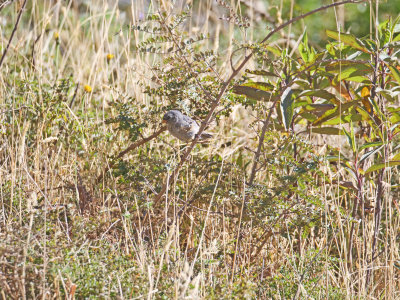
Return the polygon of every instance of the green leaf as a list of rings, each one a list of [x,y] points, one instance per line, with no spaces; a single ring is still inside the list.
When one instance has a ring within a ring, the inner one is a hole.
[[[365,47],[361,41],[354,36],[350,34],[340,33],[337,31],[326,30],[326,34],[330,37],[336,40],[352,47],[355,49],[360,50],[366,53],[370,53],[366,47],[365,49]]]
[[[357,101],[352,101],[350,102],[344,103],[339,106],[338,106],[333,109],[326,111],[326,113],[316,120],[313,124],[313,126],[316,126],[324,124],[324,122],[325,122],[335,117],[340,115],[349,109],[357,104]]]
[[[400,161],[391,161],[387,163],[381,163],[373,165],[371,167],[367,169],[365,173],[367,174],[375,171],[380,170],[387,167],[391,167],[400,165]]]
[[[344,166],[344,169],[355,179],[353,180],[357,180],[357,176],[355,171],[354,168],[351,167],[349,162],[346,162]]]
[[[348,115],[343,115],[333,119],[323,122],[323,125],[333,125],[346,124],[352,122],[357,122],[363,120],[363,116],[360,114],[356,113],[352,113]]]
[[[308,44],[308,40],[307,33],[305,33],[303,37],[303,41],[300,44],[298,48],[300,55],[305,63],[308,63],[310,60],[310,50]]]
[[[393,98],[396,98],[400,93],[400,89],[397,87],[395,87],[391,89],[383,89],[379,87],[377,88],[376,89],[376,93],[381,95],[388,99],[388,100],[392,101],[396,100]]]
[[[388,66],[392,74],[392,75],[396,81],[400,84],[400,72],[396,67],[392,66]]]
[[[398,153],[397,154],[393,156],[392,160],[395,161],[400,161],[400,152]]]
[[[303,106],[303,110],[307,112],[307,111],[312,113],[313,114],[317,117],[320,117],[327,111],[335,108],[336,107],[332,104],[316,104],[313,103],[309,104],[305,104],[307,105]],[[317,118],[314,118],[314,122],[315,120]]]
[[[293,105],[294,104],[293,93],[291,87],[288,87],[283,93],[281,97],[280,107],[283,119],[284,126],[287,131],[290,129],[293,117],[294,108]]]
[[[392,32],[391,33],[390,26],[390,19],[388,18],[383,22],[379,24],[378,29],[380,40],[381,47],[382,46],[386,44],[390,41]]]
[[[239,167],[243,168],[244,163],[242,154],[240,153],[236,161],[236,163]]]
[[[235,94],[244,95],[248,97],[249,98],[260,101],[272,101],[276,99],[276,96],[272,96],[274,95],[270,92],[269,92],[259,89],[247,86],[236,86],[232,89]]]
[[[329,155],[331,156],[327,156],[326,159],[330,162],[336,162],[340,161],[343,162],[347,162],[348,160],[347,158],[342,155],[338,156],[334,155]]]
[[[377,149],[371,149],[373,150],[369,151],[362,156],[359,161],[359,163],[360,163],[366,159],[370,156],[374,154],[379,151],[379,150],[383,148],[383,144],[382,146],[375,148]]]
[[[336,99],[335,95],[325,90],[319,89],[321,90],[306,90],[302,92],[298,95],[298,97],[309,96],[321,98],[328,100]]]
[[[378,104],[373,97],[368,97],[369,101],[372,105],[374,109],[376,116],[377,116],[384,122],[386,122],[387,119],[385,113],[384,115],[380,108]]]
[[[275,56],[280,57],[282,53],[281,53],[282,51],[281,50],[271,46],[265,46],[266,49],[274,54]]]
[[[344,127],[343,130],[344,132],[347,137],[349,145],[353,152],[354,154],[356,151],[356,147],[355,138],[353,130],[353,128],[351,125],[351,130],[349,133]]]
[[[298,86],[306,90],[309,88],[310,88],[310,84],[309,81],[299,78],[298,78],[293,81],[293,84],[300,85]]]
[[[326,71],[332,73],[338,73],[343,72],[348,69],[353,70],[363,70],[371,72],[373,71],[373,69],[369,64],[350,60],[339,60],[341,61],[337,61],[331,62],[325,66]]]
[[[303,112],[298,115],[300,116],[304,119],[310,122],[314,122],[317,118],[318,117],[313,114],[308,112]]]
[[[357,147],[356,141],[355,138],[354,129],[353,122],[350,122],[351,131],[351,135],[353,144],[353,149],[354,153],[356,153]]]
[[[311,133],[321,134],[332,135],[343,135],[344,133],[343,131],[338,128],[334,127],[320,127],[318,128],[312,128],[310,129]]]
[[[271,84],[266,82],[253,82],[251,81],[241,85],[244,86],[250,87],[265,91],[272,91],[274,88],[275,87]]]
[[[366,148],[375,147],[383,145],[383,142],[381,141],[377,141],[379,142],[373,142],[367,143],[363,145],[359,148],[360,151]]]
[[[269,76],[280,77],[275,73],[264,70],[252,70],[246,69],[246,73],[252,74],[255,75],[265,76]]]
[[[338,79],[341,80],[351,81],[361,83],[367,84],[371,84],[371,80],[368,77],[364,76],[359,76],[354,73],[349,76],[350,77],[343,78],[340,76],[338,76]]]
[[[400,14],[392,23],[392,33],[395,33],[400,32],[400,23],[399,25],[400,18]]]
[[[361,114],[363,120],[367,121],[370,126],[375,129],[376,129],[376,125],[375,121],[371,115],[363,108],[359,106],[356,106],[355,108],[359,114]]]
[[[306,107],[311,104],[310,101],[306,100],[299,100],[295,99],[298,101],[295,101],[294,108],[301,107]],[[312,110],[311,108],[308,110]]]
[[[395,42],[400,41],[400,34],[397,34],[395,38],[394,38],[392,42]]]
[[[338,82],[344,80],[360,82],[366,82],[364,81],[370,82],[369,77],[368,79],[367,75],[373,73],[373,68],[369,64],[365,64],[357,62],[349,61],[342,61],[338,62],[334,62],[324,67],[327,72],[337,74],[337,78],[335,80]]]

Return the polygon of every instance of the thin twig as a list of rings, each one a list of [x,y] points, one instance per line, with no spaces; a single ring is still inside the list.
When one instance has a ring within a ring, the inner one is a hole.
[[[242,203],[240,214],[238,227],[236,241],[235,247],[233,260],[232,263],[232,271],[230,283],[232,284],[234,279],[235,270],[237,255],[240,243],[241,237],[241,228],[243,215],[245,208],[246,194],[245,196],[246,190],[246,184],[244,180],[243,192]]]
[[[36,71],[35,53],[35,46],[38,41],[39,41],[42,36],[42,34],[40,33],[35,40],[32,45],[31,58],[33,67]]]
[[[0,60],[0,69],[2,65],[9,48],[15,33],[19,24],[21,17],[23,11],[27,2],[27,0],[24,0],[23,4],[18,14],[17,20],[14,27],[7,45],[4,51]]]
[[[233,57],[235,53],[243,49],[247,50],[246,49],[246,47],[241,47],[239,48],[238,48],[232,51],[232,52],[230,56],[230,62],[231,68],[233,71],[237,71],[236,70],[233,65]]]
[[[73,104],[76,98],[79,86],[80,85],[79,82],[76,84],[76,86],[73,96],[69,105],[70,109],[72,109]]]
[[[249,179],[249,186],[252,186],[254,182],[255,176],[258,170],[257,167],[265,137],[266,131],[268,128],[272,114],[273,111],[277,103],[279,98],[277,98],[273,103],[273,104],[264,123],[259,139],[257,150],[254,156],[253,163],[250,176]]]
[[[347,0],[349,1],[344,1],[330,4],[328,5],[322,6],[316,9],[304,14],[289,20],[273,30],[261,41],[261,43],[265,43],[272,35],[289,25],[307,17],[308,16],[316,13],[336,6],[340,6],[346,4],[356,4],[360,3],[367,2],[367,0]]]
[[[6,1],[0,4],[0,11],[5,7],[13,2],[13,0],[9,0],[7,1]]]
[[[381,219],[382,204],[383,192],[383,182],[382,184],[384,173],[384,168],[378,174],[377,190],[376,199],[376,206],[374,215],[374,219],[375,223],[372,244],[372,251],[371,256],[374,257],[376,249],[376,244],[379,237],[379,230]],[[373,99],[377,96],[376,91],[378,79],[379,50],[374,56],[375,65],[374,68],[374,73],[372,82],[371,95],[371,99]],[[372,274],[372,268],[368,269],[365,284],[366,290],[368,290],[370,281]],[[384,127],[382,126],[382,122],[379,117],[379,123],[378,125],[381,130],[384,137]],[[384,148],[384,157],[386,162],[387,156],[387,143]],[[373,263],[372,258],[371,259],[371,263]],[[349,237],[352,238],[352,236]]]

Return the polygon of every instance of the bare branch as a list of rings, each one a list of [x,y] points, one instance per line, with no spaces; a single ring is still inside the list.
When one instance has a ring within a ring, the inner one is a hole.
[[[4,59],[7,53],[13,38],[19,24],[22,14],[23,11],[27,2],[27,0],[24,0],[24,1],[18,14],[17,20],[14,27],[7,45],[4,51],[0,60],[0,67],[2,66]]]

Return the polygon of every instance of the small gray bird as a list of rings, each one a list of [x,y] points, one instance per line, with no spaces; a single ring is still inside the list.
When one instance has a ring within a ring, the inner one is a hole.
[[[163,123],[166,123],[168,131],[175,137],[184,142],[188,142],[194,139],[200,128],[198,124],[192,119],[190,117],[183,114],[177,110],[171,110],[164,114]],[[203,141],[212,137],[212,135],[207,133],[202,133],[198,141]]]

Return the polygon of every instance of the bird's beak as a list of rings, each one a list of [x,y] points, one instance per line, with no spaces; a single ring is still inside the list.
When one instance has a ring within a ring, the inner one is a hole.
[[[167,122],[167,121],[163,119],[162,122],[162,124],[166,124]]]

